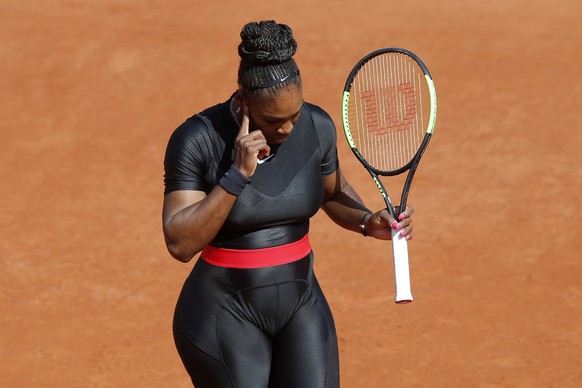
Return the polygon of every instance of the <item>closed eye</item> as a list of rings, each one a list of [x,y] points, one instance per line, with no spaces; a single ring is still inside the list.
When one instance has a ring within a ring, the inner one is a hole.
[[[298,111],[289,117],[282,117],[268,116],[264,116],[264,120],[269,123],[273,124],[284,123],[288,121],[291,121],[295,123],[298,119],[300,115],[302,109],[298,109],[300,110]]]

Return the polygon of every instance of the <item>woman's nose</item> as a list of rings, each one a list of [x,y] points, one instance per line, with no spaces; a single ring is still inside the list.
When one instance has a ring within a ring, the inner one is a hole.
[[[281,126],[277,132],[280,134],[285,135],[289,135],[291,132],[293,128],[293,123],[290,121],[287,122]]]

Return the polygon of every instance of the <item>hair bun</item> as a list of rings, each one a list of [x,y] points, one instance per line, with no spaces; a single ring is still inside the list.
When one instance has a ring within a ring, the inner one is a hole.
[[[238,48],[238,52],[243,62],[249,65],[266,65],[283,63],[291,59],[295,53],[297,48],[297,44],[293,36],[291,28],[284,24],[279,24],[272,20],[268,21],[252,22],[245,25],[240,34],[242,41]]]

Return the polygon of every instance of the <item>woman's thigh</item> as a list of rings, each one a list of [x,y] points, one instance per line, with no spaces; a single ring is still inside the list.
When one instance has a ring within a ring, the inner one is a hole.
[[[314,278],[310,299],[294,316],[292,320],[286,325],[285,329],[276,336],[273,341],[273,358],[269,386],[273,388],[339,388],[339,361],[337,337],[332,315],[326,300]]]

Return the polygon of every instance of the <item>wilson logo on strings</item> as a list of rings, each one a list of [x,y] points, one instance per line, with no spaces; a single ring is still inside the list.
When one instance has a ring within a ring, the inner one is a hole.
[[[377,135],[383,135],[393,131],[403,131],[408,130],[415,120],[417,112],[416,103],[416,94],[412,83],[408,82],[394,86],[390,86],[372,91],[366,91],[362,92],[360,98],[363,109],[365,120],[365,124],[368,131]]]

